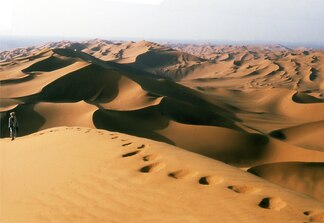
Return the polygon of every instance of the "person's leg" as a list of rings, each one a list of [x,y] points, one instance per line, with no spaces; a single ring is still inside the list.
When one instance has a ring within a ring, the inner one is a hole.
[[[13,141],[14,139],[14,135],[13,128],[9,128],[10,132],[10,136]]]
[[[13,128],[13,137],[16,138],[17,134],[17,129],[15,128]]]

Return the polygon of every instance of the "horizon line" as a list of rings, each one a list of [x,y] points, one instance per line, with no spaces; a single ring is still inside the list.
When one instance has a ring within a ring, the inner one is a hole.
[[[268,40],[232,40],[210,39],[190,39],[162,38],[158,38],[150,37],[152,38],[142,37],[110,37],[100,36],[96,37],[64,36],[33,36],[11,35],[6,35],[0,34],[0,51],[24,47],[34,46],[47,43],[48,42],[73,41],[86,41],[94,39],[118,41],[141,41],[143,40],[155,42],[166,42],[170,44],[204,44],[227,45],[283,45],[281,46],[296,48],[301,47],[319,49],[324,49],[324,43],[307,41],[303,42],[286,41]],[[20,45],[32,44],[25,46],[17,46],[20,44],[16,43],[17,47],[2,47],[3,40],[10,41],[7,45],[15,45],[14,42],[20,40],[18,41],[22,41]]]

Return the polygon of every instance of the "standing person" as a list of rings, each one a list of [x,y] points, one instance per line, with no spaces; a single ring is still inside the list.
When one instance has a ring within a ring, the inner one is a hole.
[[[8,126],[10,133],[11,140],[14,140],[17,134],[18,130],[18,125],[19,127],[18,122],[17,117],[16,117],[14,112],[11,112],[10,115],[9,119]]]

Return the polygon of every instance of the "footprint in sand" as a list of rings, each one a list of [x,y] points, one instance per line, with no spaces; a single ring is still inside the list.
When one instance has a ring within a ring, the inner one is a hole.
[[[142,167],[139,171],[143,173],[150,173],[157,172],[161,170],[165,167],[165,163],[161,162],[155,162],[157,163],[153,163],[146,166]]]
[[[310,222],[324,222],[324,210],[323,212],[319,211],[305,211],[304,214],[305,215],[310,217]]]
[[[141,152],[142,151],[132,151],[134,152],[130,152],[122,155],[122,157],[128,157],[133,156]]]
[[[214,176],[203,176],[205,177],[201,177],[199,180],[199,184],[204,185],[214,185],[222,183],[224,180],[221,178]]]
[[[237,193],[246,193],[250,194],[258,192],[262,189],[259,188],[250,186],[242,185],[230,185],[232,186],[228,186],[227,188]]]
[[[143,144],[139,146],[138,145],[137,149],[141,149],[145,148],[145,145]]]
[[[90,129],[89,129],[84,132],[87,133],[88,133],[92,130]]]
[[[132,144],[132,142],[128,142],[130,143],[126,143],[122,145],[124,147]]]
[[[179,170],[178,170],[174,172],[169,173],[169,175],[167,176],[177,179],[183,179],[196,176],[197,174],[197,172],[188,170],[186,169],[181,169]]]
[[[115,136],[111,137],[111,139],[117,139],[118,137],[119,136]]]
[[[151,161],[161,158],[161,156],[154,154],[149,154],[143,157],[144,162],[145,161]]]
[[[280,198],[278,197],[265,197],[267,198],[263,198],[261,202],[259,203],[259,207],[267,209],[270,209],[278,211],[285,207],[286,207],[287,203]]]

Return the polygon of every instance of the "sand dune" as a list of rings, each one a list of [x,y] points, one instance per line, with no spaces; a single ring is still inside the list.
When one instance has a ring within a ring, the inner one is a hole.
[[[5,154],[17,154],[24,166],[28,160],[35,161],[34,152],[40,159],[48,160],[48,164],[43,163],[28,170],[36,184],[25,189],[9,184],[16,197],[5,197],[10,204],[6,210],[8,221],[22,222],[27,219],[31,222],[57,221],[64,222],[114,221],[119,222],[150,222],[162,215],[165,222],[208,222],[209,216],[216,220],[216,215],[221,215],[220,221],[231,222],[238,218],[243,222],[260,222],[261,216],[271,222],[297,222],[324,221],[322,204],[311,199],[323,200],[321,185],[321,166],[324,161],[323,127],[324,113],[323,51],[310,49],[290,49],[283,46],[223,46],[178,44],[163,45],[147,41],[133,42],[113,42],[96,39],[79,43],[67,41],[51,43],[41,46],[0,52],[0,89],[1,147],[6,146]],[[13,142],[8,142],[7,118],[12,110],[16,113],[20,121],[19,138]],[[18,175],[6,176],[10,180],[22,183],[27,179],[6,160],[8,166]],[[48,174],[49,182],[37,185],[36,168],[44,169],[42,179]],[[282,187],[267,183],[258,177],[243,172],[238,168],[247,169]],[[71,155],[61,157],[63,166],[69,170],[56,177],[57,171],[61,171],[59,153],[67,154],[69,150]],[[103,175],[91,179],[98,164]],[[152,145],[160,145],[151,153],[142,152]],[[10,214],[9,209],[17,207],[20,212],[15,216]],[[41,146],[51,142],[44,155],[41,151]],[[126,150],[120,154],[111,151],[109,147]],[[207,188],[221,185],[225,186],[215,192]],[[14,201],[19,195],[25,199],[21,204]],[[71,128],[67,127],[47,130],[45,129],[62,126],[83,126]],[[234,198],[241,200],[236,204],[226,203]],[[32,150],[30,154],[22,149],[25,144]],[[128,217],[121,213],[125,209],[130,212]],[[203,195],[199,195],[196,189],[204,189]],[[187,198],[174,194],[191,194]],[[170,145],[152,142],[146,139],[163,142]],[[89,205],[93,211],[82,211]],[[177,153],[179,149],[171,145],[187,150]],[[97,131],[95,128],[116,132]],[[34,199],[27,198],[29,191]],[[76,166],[66,166],[65,161]],[[76,182],[73,174],[79,175]],[[182,161],[182,157],[188,157],[187,161]],[[317,176],[303,180],[313,174]],[[281,188],[286,187],[299,193]],[[60,137],[66,141],[63,146]],[[32,214],[27,214],[29,210],[34,210]],[[236,206],[246,208],[237,210]],[[223,200],[213,199],[220,196]],[[146,214],[135,215],[142,211]],[[82,160],[86,163],[77,165]],[[71,193],[76,188],[81,190]],[[49,161],[53,154],[55,159]],[[170,200],[174,203],[164,204]],[[26,208],[31,203],[31,209]],[[115,218],[110,217],[115,212]],[[88,151],[88,147],[95,151]]]
[[[284,163],[277,163],[264,165],[251,168],[248,171],[258,176],[260,176],[272,182],[297,191],[304,193],[313,197],[321,201],[324,201],[324,163],[318,163],[296,162],[288,162]]]
[[[123,134],[79,127],[62,127],[45,130],[16,140],[12,142],[7,139],[1,140],[1,176],[4,181],[1,185],[2,197],[1,218],[3,223],[38,222],[183,222],[211,222],[215,221],[230,222],[298,222],[323,221],[324,204],[303,195],[270,183],[243,171],[214,160],[162,143]]]
[[[282,140],[291,144],[297,145],[304,148],[316,150],[320,151],[324,151],[323,143],[322,143],[324,135],[324,122],[322,121],[318,121],[320,122],[308,123],[303,125],[290,127],[290,128],[278,130],[271,132],[270,135],[274,137]]]

